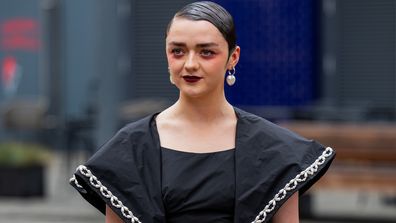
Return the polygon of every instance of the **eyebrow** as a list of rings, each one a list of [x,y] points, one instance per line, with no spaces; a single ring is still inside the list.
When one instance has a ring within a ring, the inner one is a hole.
[[[219,46],[218,44],[213,42],[208,42],[210,43],[201,43],[196,45],[197,47],[202,48],[208,47]],[[177,42],[173,41],[168,44],[169,45],[177,46],[181,47],[185,47],[186,45],[186,44],[182,42]]]

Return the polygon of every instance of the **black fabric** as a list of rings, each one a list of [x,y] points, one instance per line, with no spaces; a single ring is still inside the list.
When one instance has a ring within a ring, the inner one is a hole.
[[[152,117],[146,117],[146,118],[130,124],[121,129],[117,134],[106,143],[89,159],[85,165],[97,178],[105,186],[111,191],[113,195],[120,199],[125,206],[129,208],[139,219],[142,223],[159,222],[166,222],[164,209],[162,201],[160,165],[161,161],[159,153],[159,142],[158,135],[154,135],[150,128]],[[103,213],[105,213],[105,203],[126,222],[131,222],[127,218],[123,216],[120,209],[113,206],[109,199],[104,198],[98,188],[92,186],[87,178],[77,171],[75,174],[77,179],[83,180],[83,184],[88,186],[83,190],[72,183],[72,184],[83,196],[87,200],[96,207]],[[102,197],[101,203],[97,204],[96,200],[96,196]],[[96,194],[91,200],[90,194]]]
[[[165,207],[167,223],[183,223],[187,222],[192,223],[210,222],[225,223],[232,223],[234,214],[235,185],[234,156],[234,149],[211,153],[194,153],[178,151],[166,148],[162,148],[162,190]]]
[[[314,141],[303,138],[262,118],[239,109],[235,108],[238,119],[237,124],[235,156],[235,182],[234,223],[250,223],[268,203],[291,179],[314,163],[325,150],[322,145]],[[98,151],[85,165],[110,191],[144,223],[166,223],[166,212],[162,198],[161,173],[161,151],[158,133],[152,129],[155,128],[155,114],[130,124],[123,128]],[[121,210],[113,206],[108,199],[101,196],[99,189],[94,187],[90,184],[89,179],[77,171],[75,175],[77,179],[84,188],[78,188],[72,181],[72,184],[87,200],[104,213],[105,202],[125,221],[130,221],[122,215]],[[296,191],[301,195],[322,176],[329,166],[335,155],[334,151],[330,156],[326,158],[323,164],[318,166],[318,170],[304,181],[299,183],[293,191],[288,192],[285,198],[278,202],[273,211],[268,214],[264,222],[268,222],[285,201]]]

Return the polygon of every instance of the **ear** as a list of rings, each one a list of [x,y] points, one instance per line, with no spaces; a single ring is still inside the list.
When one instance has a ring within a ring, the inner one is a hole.
[[[227,65],[227,69],[230,70],[237,65],[238,61],[239,61],[240,53],[240,47],[238,46],[237,45],[231,54]]]

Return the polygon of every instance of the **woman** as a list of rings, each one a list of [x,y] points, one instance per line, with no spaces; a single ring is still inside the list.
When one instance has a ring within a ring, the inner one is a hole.
[[[186,6],[177,13],[168,26],[166,40],[166,50],[171,82],[180,90],[179,99],[172,106],[163,111],[128,125],[121,130],[110,140],[84,165],[78,167],[76,173],[71,180],[71,184],[93,205],[105,214],[107,223],[130,222],[161,222],[165,223],[194,222],[286,222],[291,223],[298,222],[298,195],[306,191],[327,169],[334,157],[334,151],[311,140],[307,140],[292,133],[261,118],[233,107],[227,102],[224,92],[224,78],[230,86],[235,82],[235,70],[240,54],[240,48],[236,44],[236,38],[232,18],[228,12],[220,6],[211,2],[196,2]]]

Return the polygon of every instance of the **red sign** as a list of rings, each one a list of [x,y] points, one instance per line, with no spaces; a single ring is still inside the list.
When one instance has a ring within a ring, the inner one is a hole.
[[[39,31],[39,26],[38,22],[34,19],[24,18],[15,18],[13,19],[9,19],[0,23],[0,38],[1,42],[0,43],[1,49],[6,50],[17,50],[36,51],[40,48]]]

